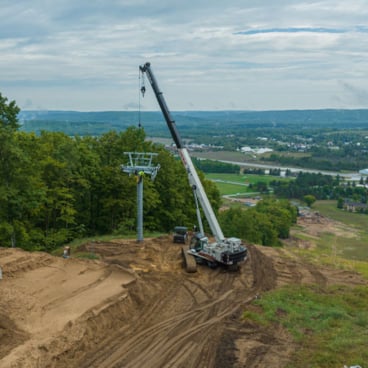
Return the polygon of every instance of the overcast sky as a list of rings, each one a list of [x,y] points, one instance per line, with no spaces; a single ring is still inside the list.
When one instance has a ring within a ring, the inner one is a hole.
[[[103,110],[136,110],[139,104],[142,110],[158,110],[158,105],[146,80],[147,93],[143,99],[139,99],[139,65],[149,61],[165,97],[170,110],[252,110],[342,108],[368,108],[368,0],[323,0],[317,1],[265,0],[65,0],[0,0],[0,92],[23,109],[98,111]]]

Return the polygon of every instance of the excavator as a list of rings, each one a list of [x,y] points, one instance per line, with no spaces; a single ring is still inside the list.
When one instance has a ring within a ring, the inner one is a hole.
[[[220,265],[232,270],[237,270],[240,263],[244,262],[247,258],[248,253],[246,247],[239,238],[233,237],[225,238],[202,184],[197,173],[188,151],[183,142],[180,136],[175,123],[168,108],[162,92],[161,92],[149,62],[138,66],[143,78],[146,75],[155,95],[177,149],[178,153],[187,173],[189,182],[193,191],[196,205],[197,217],[200,228],[198,232],[193,235],[189,245],[182,246],[182,252],[187,272],[196,272],[196,264],[205,264],[212,268],[214,268]],[[204,231],[199,206],[200,205],[216,241],[210,242]],[[143,82],[141,89],[143,96],[146,90]]]

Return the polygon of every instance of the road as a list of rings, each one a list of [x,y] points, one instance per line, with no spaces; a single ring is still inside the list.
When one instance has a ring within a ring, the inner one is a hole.
[[[316,173],[316,174],[320,173],[324,175],[336,176],[339,175],[339,176],[349,180],[360,180],[361,176],[362,176],[359,172],[343,173],[331,171],[326,171],[309,169],[301,168],[285,167],[278,165],[272,165],[252,163],[234,161],[224,160],[208,159],[210,160],[217,161],[230,164],[237,165],[244,167],[249,167],[265,169],[280,169],[284,171],[289,170],[292,172],[301,172]],[[202,157],[197,157],[200,158]],[[204,159],[206,158],[201,158]]]

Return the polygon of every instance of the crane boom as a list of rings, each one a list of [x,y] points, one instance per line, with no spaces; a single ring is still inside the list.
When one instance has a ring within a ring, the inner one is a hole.
[[[216,240],[215,243],[210,244],[207,237],[203,234],[198,238],[198,242],[192,246],[188,253],[193,255],[198,263],[206,263],[214,268],[217,264],[222,264],[228,266],[236,266],[247,258],[247,248],[242,244],[240,239],[233,237],[229,238],[225,238],[202,184],[196,171],[191,158],[187,149],[184,145],[167,105],[162,92],[161,92],[149,62],[139,67],[142,74],[146,75],[150,83],[174,141],[177,147],[180,158],[187,172],[188,178],[194,194],[196,201],[198,200],[213,234]],[[144,87],[140,90],[144,92]]]
[[[174,141],[176,145],[182,162],[187,171],[189,181],[199,201],[212,232],[217,241],[224,241],[224,236],[205,191],[199,178],[187,149],[183,144],[175,123],[168,108],[162,92],[160,90],[157,82],[151,68],[150,63],[147,63],[140,67],[141,72],[146,74],[151,85],[156,97]]]
[[[167,124],[175,143],[178,149],[184,148],[184,146],[177,130],[175,122],[171,116],[171,114],[168,108],[162,92],[160,90],[151,68],[150,63],[146,62],[143,66],[140,66],[140,70],[142,73],[146,73],[148,79],[151,85],[156,97]]]

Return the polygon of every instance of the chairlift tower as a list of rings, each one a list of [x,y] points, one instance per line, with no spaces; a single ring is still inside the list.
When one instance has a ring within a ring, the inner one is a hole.
[[[137,242],[143,242],[143,179],[145,175],[149,175],[152,181],[154,180],[160,168],[159,163],[155,166],[152,161],[154,157],[158,155],[157,153],[124,152],[124,154],[128,155],[129,159],[128,163],[125,165],[121,165],[122,171],[130,175],[128,176],[135,175],[137,179]]]

